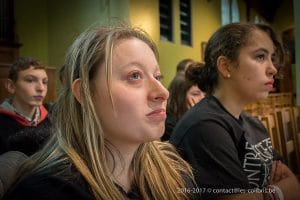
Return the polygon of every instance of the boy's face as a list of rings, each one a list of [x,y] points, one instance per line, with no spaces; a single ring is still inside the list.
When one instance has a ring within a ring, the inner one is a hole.
[[[13,96],[13,99],[14,103],[25,106],[33,107],[41,105],[47,93],[47,89],[48,77],[45,70],[43,69],[35,69],[32,67],[29,68],[18,72],[18,78],[16,82],[12,82],[9,91]]]

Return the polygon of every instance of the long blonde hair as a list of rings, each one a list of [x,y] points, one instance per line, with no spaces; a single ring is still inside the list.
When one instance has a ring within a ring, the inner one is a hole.
[[[34,155],[30,161],[24,166],[23,170],[39,171],[65,161],[72,163],[85,179],[90,186],[96,199],[114,199],[118,200],[126,198],[121,193],[110,175],[112,170],[108,168],[107,161],[107,152],[110,152],[112,147],[104,138],[104,134],[96,112],[94,103],[92,99],[93,95],[93,78],[95,73],[102,64],[106,68],[107,84],[110,88],[111,74],[111,62],[114,45],[120,40],[132,38],[137,38],[145,42],[153,51],[158,60],[158,55],[156,47],[152,40],[142,30],[122,25],[123,26],[105,27],[93,29],[85,32],[78,37],[70,48],[67,55],[64,67],[61,71],[61,76],[63,84],[54,112],[54,135],[42,151]],[[184,177],[188,179],[192,178],[192,174],[191,169],[187,163],[178,156],[173,147],[169,144],[156,141],[141,144],[134,156],[132,165],[135,183],[144,199],[188,199],[187,193],[179,193],[177,189],[186,187],[186,183]],[[81,103],[80,105],[71,92],[71,87],[74,80],[81,79]]]

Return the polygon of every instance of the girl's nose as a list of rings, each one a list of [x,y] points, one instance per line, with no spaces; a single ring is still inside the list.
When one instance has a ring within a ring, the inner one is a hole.
[[[153,78],[150,83],[151,87],[150,91],[150,95],[149,95],[152,100],[157,101],[166,101],[169,97],[169,93],[167,89],[162,85],[162,83],[154,78]]]
[[[272,60],[271,60],[270,64],[268,68],[268,74],[272,75],[273,76],[277,74],[277,68]]]

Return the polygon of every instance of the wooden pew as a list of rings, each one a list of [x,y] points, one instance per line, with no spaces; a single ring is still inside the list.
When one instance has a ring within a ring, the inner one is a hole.
[[[258,118],[264,125],[268,131],[269,135],[270,136],[273,147],[278,153],[282,155],[283,153],[283,145],[281,144],[280,133],[278,127],[277,117],[275,112],[273,112],[260,116],[258,116]]]
[[[300,165],[299,150],[297,135],[295,127],[295,123],[293,115],[293,111],[292,107],[283,107],[285,108],[276,109],[276,113],[278,125],[278,129],[280,134],[280,139],[282,146],[282,155],[286,163],[294,172],[299,174],[300,172]]]

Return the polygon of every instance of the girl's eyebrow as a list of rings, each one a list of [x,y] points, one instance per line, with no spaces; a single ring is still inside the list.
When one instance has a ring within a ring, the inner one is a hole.
[[[263,47],[259,47],[261,48],[255,50],[254,52],[263,51],[265,53],[270,54],[268,53],[273,54],[276,52],[274,50],[271,52],[267,49]]]
[[[129,68],[133,66],[139,67],[143,67],[143,65],[138,62],[134,61],[132,62],[131,62],[124,64],[120,65],[121,68]]]
[[[129,63],[122,65],[121,64],[121,68],[129,68],[133,66],[144,68],[146,68],[146,66],[139,62],[135,61]],[[160,71],[160,69],[159,65],[156,65],[155,67],[155,71]]]

